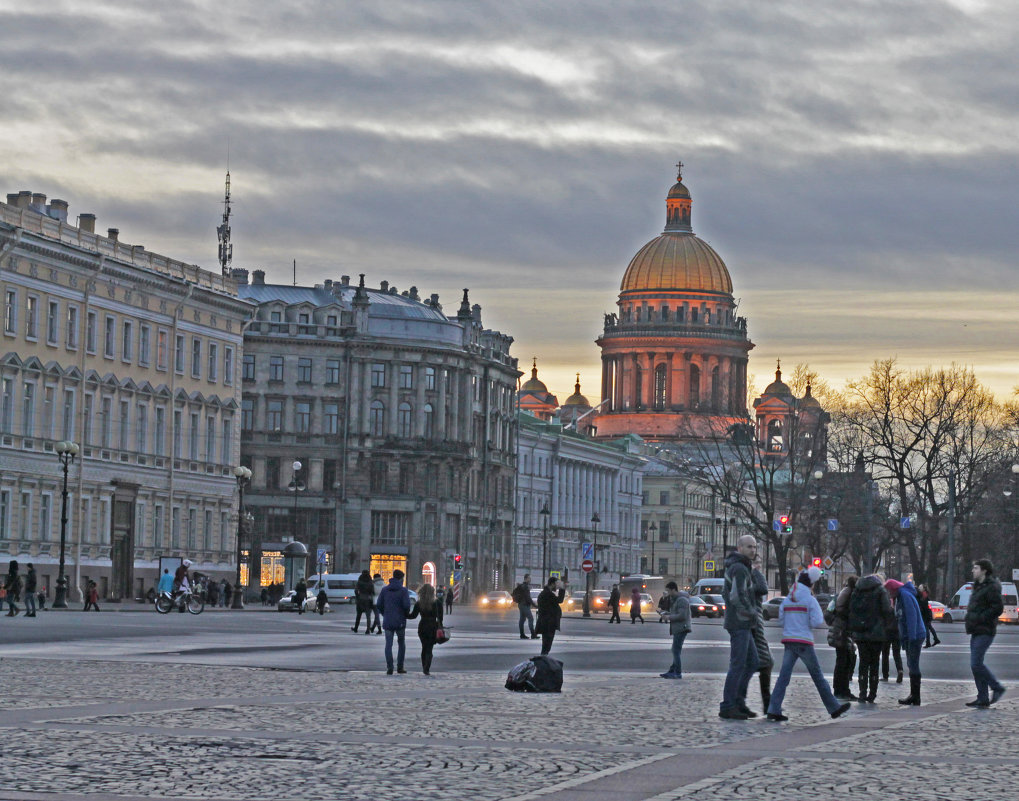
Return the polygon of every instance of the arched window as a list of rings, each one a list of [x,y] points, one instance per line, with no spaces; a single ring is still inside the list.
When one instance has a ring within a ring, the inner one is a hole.
[[[370,417],[369,424],[371,437],[380,437],[384,436],[385,428],[385,405],[380,401],[376,400],[371,402],[370,407]]]
[[[424,430],[423,434],[425,438],[430,439],[434,437],[434,410],[431,404],[425,404],[423,411],[424,413]]]
[[[720,408],[720,397],[721,391],[719,367],[715,366],[712,370],[711,377],[711,397],[712,409],[716,411]]]
[[[780,420],[774,419],[768,423],[767,432],[767,450],[774,452],[781,452],[784,448],[784,439],[782,429],[782,424]]]
[[[401,402],[398,408],[398,429],[397,433],[400,438],[410,438],[412,435],[412,409],[410,404],[406,402]]]
[[[666,407],[667,367],[665,364],[660,364],[655,368],[654,381],[654,405],[656,410],[662,410]]]
[[[696,409],[700,403],[700,368],[696,365],[691,365],[689,375],[689,405],[691,409]]]

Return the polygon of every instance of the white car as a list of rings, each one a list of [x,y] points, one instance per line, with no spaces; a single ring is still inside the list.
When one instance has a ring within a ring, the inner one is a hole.
[[[291,590],[283,595],[277,603],[278,612],[297,611],[297,606],[294,600],[295,591]],[[317,611],[316,604],[316,599],[314,595],[308,594],[305,599],[303,605],[305,613],[312,613]],[[325,608],[326,613],[332,611],[327,601]]]

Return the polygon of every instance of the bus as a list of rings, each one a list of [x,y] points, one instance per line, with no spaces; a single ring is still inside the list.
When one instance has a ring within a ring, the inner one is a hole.
[[[618,583],[621,600],[621,606],[628,602],[633,589],[637,588],[639,592],[650,594],[655,607],[665,591],[666,578],[659,576],[652,576],[644,574],[631,574],[620,579]]]

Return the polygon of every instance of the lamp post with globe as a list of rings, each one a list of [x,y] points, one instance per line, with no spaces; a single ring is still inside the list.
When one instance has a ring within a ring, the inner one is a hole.
[[[242,465],[234,468],[233,473],[236,479],[239,493],[237,539],[237,564],[235,586],[231,605],[231,609],[243,609],[243,590],[241,580],[242,546],[242,536],[244,529],[245,514],[244,505],[244,488],[249,483],[253,472],[247,467]]]
[[[56,451],[62,466],[63,475],[62,496],[61,529],[58,574],[56,592],[52,608],[63,609],[67,608],[66,598],[67,584],[65,573],[66,541],[68,517],[67,507],[68,495],[68,472],[70,466],[79,452],[79,444],[69,441],[61,441],[56,444]]]

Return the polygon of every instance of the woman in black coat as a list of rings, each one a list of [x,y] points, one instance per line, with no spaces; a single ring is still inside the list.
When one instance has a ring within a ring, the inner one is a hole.
[[[436,633],[443,620],[443,609],[442,604],[437,602],[434,587],[428,583],[419,588],[417,601],[408,616],[408,620],[420,617],[418,628],[418,635],[422,646],[421,655],[422,666],[424,675],[430,675],[430,669],[432,661],[433,649],[437,641]]]
[[[355,623],[352,629],[356,634],[363,614],[365,618],[366,628],[366,634],[371,634],[372,628],[371,622],[372,618],[372,610],[374,605],[375,585],[368,570],[363,570],[358,579],[355,586],[355,602],[356,612]]]
[[[542,636],[542,644],[541,655],[547,655],[550,651],[556,631],[560,629],[561,609],[560,604],[565,600],[565,588],[557,578],[549,578],[537,601],[537,622],[534,631]]]

